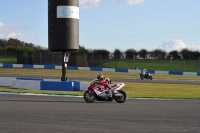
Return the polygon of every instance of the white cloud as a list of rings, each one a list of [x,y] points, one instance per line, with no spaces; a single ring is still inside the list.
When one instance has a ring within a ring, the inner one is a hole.
[[[101,4],[101,0],[80,0],[79,3],[80,7],[82,8],[89,9],[95,7],[99,7]]]
[[[0,23],[0,27],[3,27],[4,25],[1,21]]]
[[[190,49],[188,50],[197,51],[195,50],[200,51],[200,45],[194,45],[188,46],[181,40],[175,40],[173,39],[168,42],[163,42],[163,44],[158,48],[165,50],[167,52],[171,52],[169,51],[175,50],[179,51],[185,48]]]
[[[4,23],[0,22],[0,39],[4,39],[15,38],[21,40],[22,40],[29,37],[26,36],[26,35],[20,32],[20,31],[25,28],[22,27],[13,25],[9,26],[4,25]]]
[[[79,4],[81,8],[87,9],[91,9],[92,8],[101,6],[101,0],[79,0]],[[141,4],[145,2],[145,0],[113,0],[111,1],[118,2],[123,2],[127,4],[128,5],[132,5]]]
[[[13,33],[9,33],[7,36],[7,38],[18,38],[20,40],[26,37],[24,34],[20,33],[19,33],[11,32]]]
[[[32,34],[31,36],[30,34],[30,38],[37,39],[38,39],[38,36],[36,34]]]
[[[145,2],[145,0],[112,0],[115,2],[124,2],[129,5],[132,5],[141,4]]]
[[[179,51],[184,48],[186,48],[186,45],[183,41],[179,40],[175,40],[173,39],[168,42],[163,42],[163,43],[159,48],[164,50],[168,52],[173,51],[171,50],[175,50]]]

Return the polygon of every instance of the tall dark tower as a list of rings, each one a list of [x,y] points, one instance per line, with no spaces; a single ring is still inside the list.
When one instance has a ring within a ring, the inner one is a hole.
[[[48,47],[51,52],[76,52],[79,48],[79,4],[78,0],[48,0]]]
[[[62,76],[61,80],[66,82],[67,78],[65,76],[66,70],[65,65],[64,58],[66,55],[66,53],[70,53],[75,52],[79,49],[79,0],[48,0],[48,49],[52,52],[60,52],[63,54],[62,71]]]

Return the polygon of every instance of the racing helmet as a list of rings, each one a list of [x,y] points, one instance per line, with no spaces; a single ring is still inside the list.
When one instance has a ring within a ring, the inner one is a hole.
[[[102,74],[98,74],[97,77],[98,80],[102,80],[103,79],[103,75]]]
[[[146,72],[146,69],[144,69],[142,70]]]

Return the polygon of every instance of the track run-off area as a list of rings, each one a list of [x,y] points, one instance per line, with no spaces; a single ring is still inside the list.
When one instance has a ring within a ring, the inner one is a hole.
[[[128,99],[125,103],[121,104],[114,101],[110,102],[104,102],[86,103],[82,97],[47,96],[36,95],[1,94],[0,97],[0,115],[1,113],[0,125],[1,133],[10,133],[14,132],[25,133],[64,133],[62,132],[71,133],[100,133],[104,132],[109,133],[147,133],[196,133],[200,132],[200,100],[189,100],[185,99],[183,100],[145,99]]]

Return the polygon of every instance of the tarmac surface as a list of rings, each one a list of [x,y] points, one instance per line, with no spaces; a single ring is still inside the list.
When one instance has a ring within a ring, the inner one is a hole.
[[[47,96],[8,94],[0,94],[0,112],[1,116],[0,121],[0,132],[3,133],[103,133],[173,133],[200,133],[200,100],[180,100],[148,99],[129,99],[124,103],[118,103],[114,101],[110,102],[104,102],[86,103],[82,97],[69,97]]]

